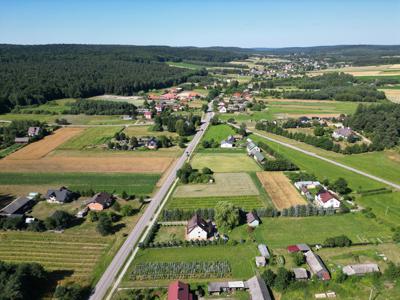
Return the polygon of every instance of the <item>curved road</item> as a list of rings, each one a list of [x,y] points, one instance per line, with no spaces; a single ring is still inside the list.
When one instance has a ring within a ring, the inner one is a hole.
[[[192,153],[198,144],[208,126],[213,115],[212,111],[205,114],[200,130],[195,135],[183,154],[178,160],[161,187],[152,199],[152,200],[142,216],[123,244],[102,276],[96,285],[92,294],[89,299],[92,300],[101,300],[105,298],[116,277],[130,255],[135,248],[146,228],[150,223],[155,213],[167,194],[170,188],[176,179],[176,173],[178,169],[180,169],[187,159]]]
[[[374,180],[385,184],[394,188],[398,190],[400,190],[400,185],[384,179],[376,176],[357,169],[338,162],[331,159],[326,158],[315,153],[305,150],[293,145],[280,141],[262,134],[255,132],[248,131],[255,135],[284,146],[300,152],[305,154],[319,159],[335,165],[353,172],[369,178]],[[239,126],[234,124],[228,123],[231,125],[237,128],[239,128]]]

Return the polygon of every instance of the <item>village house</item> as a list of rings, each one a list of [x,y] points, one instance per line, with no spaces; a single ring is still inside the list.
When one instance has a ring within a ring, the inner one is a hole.
[[[54,203],[63,204],[72,201],[74,196],[73,192],[72,192],[65,187],[61,187],[58,189],[50,189],[46,192],[45,198],[48,203]]]
[[[227,108],[224,106],[219,106],[218,109],[219,113],[227,113]]]
[[[158,144],[156,139],[154,138],[150,138],[146,143],[146,147],[149,149],[154,150],[158,148]]]
[[[342,127],[344,128],[340,128],[334,131],[332,135],[333,138],[338,139],[342,138],[347,140],[347,139],[356,135],[353,130],[349,127]]]
[[[212,235],[213,231],[213,226],[211,222],[207,222],[201,217],[197,214],[195,214],[188,222],[186,228],[186,236],[187,240],[207,240]]]
[[[168,300],[192,300],[194,295],[190,292],[189,285],[185,283],[179,281],[175,281],[171,283],[170,282],[168,289]]]
[[[10,203],[0,211],[0,216],[12,217],[21,216],[22,216],[34,206],[36,202],[32,198],[28,197],[19,197]]]
[[[303,281],[308,279],[309,277],[309,275],[306,269],[304,268],[294,268],[293,271],[295,278],[295,280]]]
[[[322,190],[315,196],[315,200],[318,206],[325,208],[325,209],[330,208],[334,208],[336,209],[340,207],[341,203],[336,197],[335,195],[334,195],[330,192],[326,190]]]
[[[227,139],[222,141],[220,145],[221,148],[233,148],[234,146],[235,139],[231,134]]]
[[[311,201],[313,200],[313,197],[309,189],[315,189],[316,187],[321,185],[320,182],[316,181],[301,181],[294,183],[295,187],[299,190],[301,194]]]
[[[306,261],[312,273],[316,275],[319,279],[324,280],[330,280],[331,278],[329,272],[325,266],[321,258],[312,251],[309,251],[305,253]]]
[[[87,206],[85,207],[76,213],[76,217],[78,218],[82,218],[86,216],[89,211],[89,209]]]
[[[35,137],[39,135],[41,130],[41,128],[39,127],[30,127],[29,126],[28,131],[27,133],[29,137]]]
[[[90,201],[88,205],[88,208],[92,211],[101,211],[109,207],[110,207],[113,202],[113,196],[105,192],[101,192],[96,194],[95,194]]]
[[[254,228],[256,227],[260,224],[260,220],[256,212],[250,212],[246,214],[246,218],[247,224],[249,227],[253,227]]]
[[[133,116],[129,115],[124,115],[120,118],[123,118],[121,119],[125,121],[132,120],[133,120]]]
[[[260,148],[250,139],[247,139],[247,143],[246,147],[248,155],[254,155],[255,152],[260,152]]]
[[[379,268],[377,264],[373,263],[368,263],[364,264],[360,264],[348,265],[344,266],[342,270],[345,275],[351,276],[355,275],[360,276],[370,273],[379,272]]]

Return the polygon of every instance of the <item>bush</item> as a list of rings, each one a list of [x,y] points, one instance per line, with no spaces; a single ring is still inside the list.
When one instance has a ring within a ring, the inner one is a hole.
[[[96,230],[103,236],[105,236],[113,233],[113,228],[112,221],[111,217],[107,214],[101,214],[99,217],[98,223],[96,227]]]
[[[332,247],[330,248],[337,247],[348,247],[352,245],[352,241],[346,236],[345,235],[341,235],[339,236],[328,238],[325,240],[324,245],[326,247]]]
[[[46,228],[50,230],[54,229],[61,230],[70,227],[75,219],[75,217],[67,212],[60,210],[56,210],[51,217],[46,218],[45,222]]]

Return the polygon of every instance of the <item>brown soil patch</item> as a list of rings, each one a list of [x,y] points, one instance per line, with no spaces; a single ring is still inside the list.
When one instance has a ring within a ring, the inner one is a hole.
[[[80,133],[85,129],[81,128],[62,128],[57,130],[52,134],[36,142],[32,143],[9,155],[3,160],[26,160],[39,159],[45,156],[67,140]]]
[[[281,172],[257,172],[257,175],[264,188],[271,198],[272,201],[277,209],[280,210],[294,206],[307,204],[306,200],[302,198],[296,189],[285,175]]]
[[[34,159],[15,160],[9,159],[0,161],[0,171],[3,172],[65,172],[122,172],[145,173],[160,173],[166,170],[174,160],[174,158],[166,157],[149,157],[145,158],[141,157],[71,157],[49,156],[38,160]]]
[[[389,100],[395,103],[400,103],[400,89],[384,89],[380,91],[382,91],[384,92],[388,100]]]

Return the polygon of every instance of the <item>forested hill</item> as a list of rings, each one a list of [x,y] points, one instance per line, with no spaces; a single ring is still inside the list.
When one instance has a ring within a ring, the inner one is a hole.
[[[33,46],[11,45],[0,45],[0,112],[7,112],[16,105],[24,105],[44,102],[62,97],[87,97],[107,93],[127,95],[143,90],[166,87],[186,81],[189,76],[206,74],[204,70],[197,71],[171,67],[163,62],[168,61],[174,61],[191,60],[213,62],[224,62],[247,57],[246,54],[218,49],[211,49],[188,47],[142,46],[94,45],[63,45],[37,45]]]

